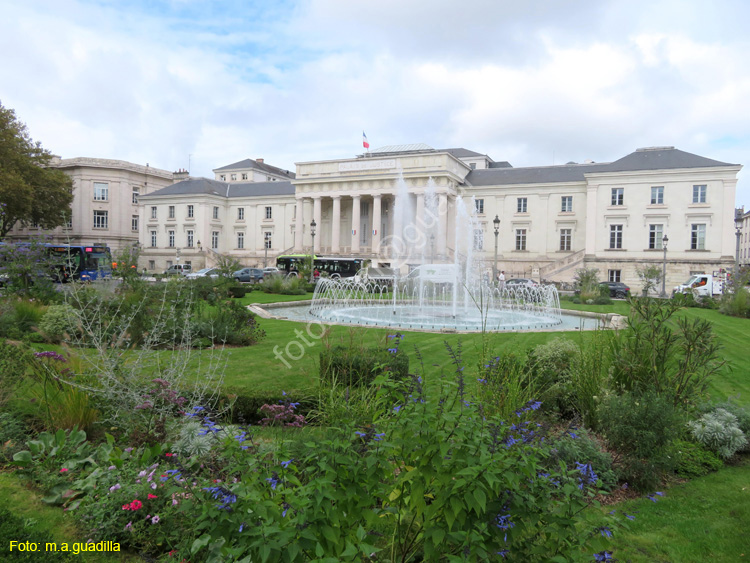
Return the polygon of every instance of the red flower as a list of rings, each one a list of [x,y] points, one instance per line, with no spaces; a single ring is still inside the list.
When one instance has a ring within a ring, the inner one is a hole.
[[[68,471],[68,469],[66,468],[62,468],[60,471],[60,473],[64,473]]]
[[[158,498],[157,496],[152,494],[148,494],[147,497],[149,499],[154,499]]]
[[[136,499],[134,499],[130,504],[131,510],[137,510],[141,508],[142,506],[142,502]]]
[[[165,456],[167,457],[171,457],[175,454],[171,453],[166,453]]]
[[[130,504],[124,504],[123,506],[122,504],[122,509],[125,510],[129,510],[131,509]]]

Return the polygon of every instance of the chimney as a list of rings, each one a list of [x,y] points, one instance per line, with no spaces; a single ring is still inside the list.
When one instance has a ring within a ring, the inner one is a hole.
[[[262,163],[260,164],[264,163],[264,159],[262,158],[257,158],[256,161],[258,163]]]
[[[173,172],[173,183],[177,183],[181,181],[189,179],[189,173],[188,171],[181,168],[177,171]]]

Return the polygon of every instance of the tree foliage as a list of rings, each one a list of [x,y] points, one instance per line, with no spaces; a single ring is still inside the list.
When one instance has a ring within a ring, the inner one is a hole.
[[[48,167],[52,157],[50,152],[42,148],[41,143],[32,141],[25,125],[18,120],[13,110],[4,107],[0,103],[0,239],[4,238],[17,222],[37,223],[44,229],[51,229],[63,224],[69,216],[72,199],[72,180],[62,171]]]

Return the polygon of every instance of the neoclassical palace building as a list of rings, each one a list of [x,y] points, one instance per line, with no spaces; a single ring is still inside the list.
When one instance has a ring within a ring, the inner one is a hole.
[[[213,264],[218,253],[233,255],[246,265],[272,265],[277,254],[297,252],[360,257],[405,268],[424,262],[453,262],[457,253],[466,253],[460,241],[470,237],[473,257],[488,269],[492,269],[497,241],[497,267],[510,275],[557,281],[571,280],[578,267],[598,268],[601,279],[625,282],[638,287],[637,266],[662,265],[666,240],[667,284],[684,281],[691,272],[711,271],[733,266],[736,241],[734,219],[735,188],[741,165],[724,163],[669,147],[641,148],[613,162],[517,168],[467,149],[436,149],[419,144],[384,147],[353,158],[297,163],[296,174],[250,159],[216,169],[214,179],[186,178],[141,198],[140,240],[145,268],[159,271],[178,260],[191,262],[194,269]]]

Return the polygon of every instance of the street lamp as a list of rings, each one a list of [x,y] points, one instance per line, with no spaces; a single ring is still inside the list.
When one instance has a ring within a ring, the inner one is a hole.
[[[264,235],[264,268],[267,267],[267,258],[269,246],[270,234],[269,232],[265,232]]]
[[[432,264],[433,262],[434,264],[434,248],[435,238],[434,234],[431,234],[430,236],[431,254],[430,259]]]
[[[736,255],[735,270],[734,274],[736,277],[739,273],[740,250],[741,234],[741,230],[740,223],[736,223]]]
[[[666,276],[666,258],[668,238],[666,234],[662,238],[663,252],[663,260],[662,283],[662,287],[660,297],[665,298],[667,297],[666,290],[665,282]]]
[[[311,260],[311,264],[310,283],[314,283],[314,258],[315,254],[314,247],[314,242],[316,231],[316,227],[317,225],[314,219],[310,222],[311,235],[312,239]]]
[[[497,279],[497,272],[498,250],[498,240],[500,220],[497,214],[493,221],[494,226],[495,244],[494,252],[493,273],[493,284]]]

